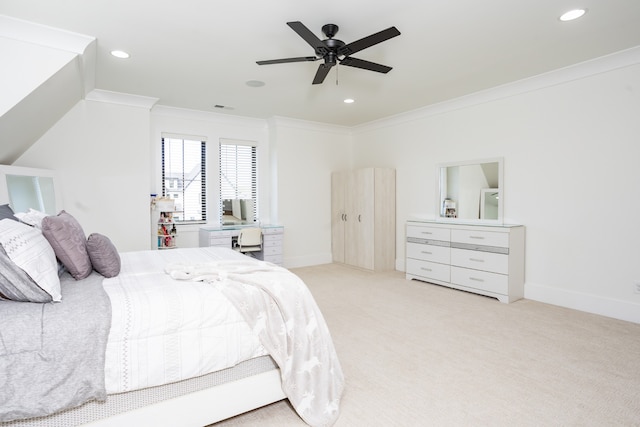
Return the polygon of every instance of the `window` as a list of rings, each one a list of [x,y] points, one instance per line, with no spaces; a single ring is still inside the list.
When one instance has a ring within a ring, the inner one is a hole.
[[[242,222],[253,222],[257,220],[257,148],[255,142],[243,141],[221,140],[220,145],[220,195],[221,199],[220,208],[221,219],[223,224]]]
[[[176,211],[173,217],[175,222],[206,222],[206,216],[206,145],[205,141],[178,138],[162,137],[162,195],[175,199]]]

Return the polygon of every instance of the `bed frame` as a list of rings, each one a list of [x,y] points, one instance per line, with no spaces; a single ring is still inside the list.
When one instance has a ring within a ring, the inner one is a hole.
[[[262,356],[239,363],[233,367],[176,383],[123,393],[109,395],[105,402],[92,401],[78,407],[70,409],[45,417],[1,423],[2,427],[69,427],[73,426],[112,427],[147,425],[158,427],[202,427],[269,404],[287,398],[282,390],[280,371],[271,356]]]
[[[92,427],[118,427],[132,425],[152,425],[156,427],[202,427],[286,398],[281,387],[280,371],[276,369],[256,375],[147,406],[131,411],[93,422],[85,425]]]

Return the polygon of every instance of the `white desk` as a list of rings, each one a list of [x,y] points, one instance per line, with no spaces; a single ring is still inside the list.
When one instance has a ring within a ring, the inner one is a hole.
[[[283,241],[284,227],[276,225],[261,225],[263,237],[263,250],[255,253],[256,258],[276,264],[283,265]],[[233,248],[233,243],[242,228],[247,228],[240,226],[223,226],[219,227],[201,227],[199,230],[199,246],[202,247],[216,246],[221,247]]]

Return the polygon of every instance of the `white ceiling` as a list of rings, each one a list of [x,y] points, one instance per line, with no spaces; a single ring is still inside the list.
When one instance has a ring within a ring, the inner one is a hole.
[[[280,116],[348,126],[357,125],[458,97],[640,45],[640,0],[397,0],[386,2],[366,0],[241,0],[227,1],[201,0],[0,0],[0,14],[95,37],[97,41],[96,88],[157,98],[160,105],[262,118]],[[330,22],[341,27],[335,38],[348,43],[395,25],[402,35],[352,55],[358,58],[394,67],[387,75],[345,66],[334,67],[322,85],[311,84],[320,61],[259,66],[254,61],[313,55],[313,49],[285,24],[289,21],[301,21],[322,40],[321,26]],[[565,23],[558,21],[559,14],[576,7],[587,8],[589,12],[579,20]],[[132,54],[129,60],[116,59],[108,53],[114,49],[124,50]],[[266,86],[256,88],[245,85],[248,80],[264,81]],[[341,101],[349,96],[357,101],[349,106]]]

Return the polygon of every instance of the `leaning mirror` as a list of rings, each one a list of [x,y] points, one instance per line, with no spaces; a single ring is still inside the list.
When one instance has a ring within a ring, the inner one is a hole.
[[[504,199],[503,194],[503,158],[498,158],[480,160],[439,164],[437,170],[438,185],[437,218],[444,221],[479,222],[502,223],[503,219],[502,215]]]

